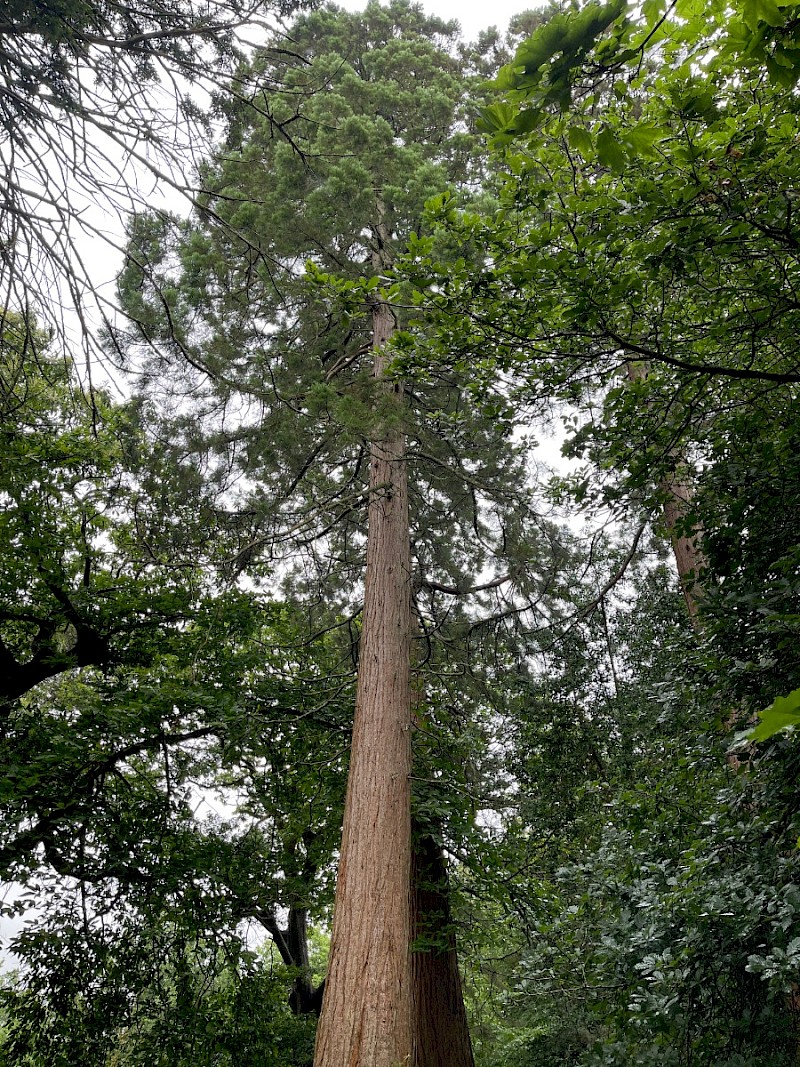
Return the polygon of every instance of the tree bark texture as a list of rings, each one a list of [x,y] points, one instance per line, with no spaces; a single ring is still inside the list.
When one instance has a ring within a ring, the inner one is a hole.
[[[365,590],[354,725],[335,904],[331,951],[313,1067],[410,1067],[412,1060],[412,991],[410,949],[410,788],[411,750],[410,629],[411,577],[405,437],[390,421],[371,444],[370,489]],[[378,303],[373,310],[374,375],[382,380],[385,367],[383,348],[395,325],[390,307]],[[401,404],[401,387],[388,384],[385,391]]]
[[[412,934],[416,943],[412,955],[412,970],[414,990],[414,1067],[475,1067],[457,960],[456,941],[449,901],[449,887],[445,856],[440,845],[430,833],[416,835],[412,855]]]
[[[686,463],[680,455],[672,454],[673,467],[669,474],[660,480],[658,487],[663,496],[662,514],[665,528],[671,544],[682,591],[693,629],[699,629],[699,602],[702,596],[701,572],[705,569],[706,561],[702,546],[702,531],[699,527],[687,528],[686,520],[691,508],[692,490]],[[649,371],[647,362],[628,362],[626,366],[629,380],[638,381],[646,378]]]
[[[664,524],[669,535],[684,598],[690,618],[695,629],[699,628],[699,602],[703,593],[701,574],[706,565],[705,557],[702,548],[702,532],[697,528],[686,530],[686,517],[690,510],[692,495],[691,486],[687,478],[680,478],[680,467],[676,465],[676,472],[661,483],[665,496],[663,507]]]

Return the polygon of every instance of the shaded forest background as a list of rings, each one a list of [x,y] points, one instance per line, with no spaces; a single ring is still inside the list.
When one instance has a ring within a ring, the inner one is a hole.
[[[654,1064],[775,1067],[797,1063],[800,971],[798,770],[800,581],[799,285],[800,3],[761,0],[562,4],[518,15],[505,36],[489,29],[474,42],[406,0],[364,9],[12,4],[0,29],[2,145],[0,380],[0,711],[3,913],[18,924],[0,994],[2,1065],[310,1066],[327,965],[364,616],[368,510],[393,499],[394,483],[368,480],[375,440],[403,442],[409,505],[414,972],[433,1018],[416,1001],[414,1067],[528,1067]],[[86,198],[126,216],[124,259],[113,301],[97,295],[77,237]],[[154,180],[183,190],[188,211],[168,211],[119,188],[124,152]],[[83,348],[63,329],[65,300],[79,317]],[[553,470],[544,463],[540,440],[564,442]],[[111,375],[105,389],[85,371],[99,359]]]

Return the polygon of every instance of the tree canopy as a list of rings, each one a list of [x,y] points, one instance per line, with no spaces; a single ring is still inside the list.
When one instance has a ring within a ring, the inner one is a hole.
[[[60,1063],[198,1065],[367,1063],[435,1067],[788,1066],[796,1061],[800,972],[797,768],[798,510],[797,3],[555,3],[465,45],[453,25],[397,0],[352,14],[331,5],[303,13],[248,51],[234,37],[256,12],[98,8],[19,8],[0,41],[13,63],[31,66],[27,145],[59,114],[59,145],[76,153],[96,111],[82,65],[94,66],[98,94],[169,69],[192,81],[207,48],[233,65],[211,101],[197,97],[196,196],[187,217],[156,206],[132,214],[117,295],[125,323],[98,338],[125,373],[124,400],[82,385],[67,352],[54,344],[33,275],[16,274],[27,300],[8,304],[0,331],[0,624],[1,872],[14,889],[3,911],[25,922],[11,940],[17,968],[0,989],[0,1063],[15,1067]],[[549,438],[563,453],[550,470],[536,440]]]

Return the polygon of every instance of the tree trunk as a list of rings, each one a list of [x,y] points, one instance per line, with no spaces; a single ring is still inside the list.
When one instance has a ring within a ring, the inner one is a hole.
[[[320,1013],[324,989],[324,982],[315,988],[312,981],[308,947],[307,908],[292,907],[289,911],[286,942],[292,963],[299,971],[294,980],[289,1003],[294,1014]]]
[[[431,834],[424,833],[416,836],[412,856],[412,934],[416,943],[412,955],[412,969],[414,988],[414,1011],[415,1067],[475,1067],[457,961],[456,942],[449,902],[449,886],[445,859],[442,848]]]
[[[686,520],[691,508],[692,490],[685,458],[673,452],[671,456],[673,463],[672,470],[659,482],[658,487],[663,496],[662,514],[665,528],[671,544],[682,591],[692,625],[695,629],[699,629],[699,601],[702,596],[701,572],[705,569],[706,562],[702,547],[702,530],[696,526],[688,530]],[[644,380],[650,371],[647,362],[630,362],[626,364],[628,378],[632,381]]]
[[[331,952],[313,1067],[410,1067],[412,1060],[412,997],[410,947],[410,847],[411,694],[410,685],[410,548],[404,435],[390,423],[382,436],[371,443],[370,491],[364,606],[353,735],[335,905]],[[373,310],[374,375],[382,380],[385,368],[383,347],[394,329],[394,317],[388,305],[378,303]],[[401,387],[389,385],[386,393],[401,403]]]
[[[659,484],[665,495],[663,510],[664,524],[669,535],[684,598],[690,618],[695,629],[699,627],[699,603],[703,592],[701,574],[706,565],[705,557],[702,548],[702,532],[698,527],[686,530],[686,517],[690,510],[692,495],[691,485],[681,465],[677,462],[675,471]]]

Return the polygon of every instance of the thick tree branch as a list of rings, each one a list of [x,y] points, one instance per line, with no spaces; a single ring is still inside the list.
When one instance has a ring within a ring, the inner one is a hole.
[[[667,355],[660,351],[631,341],[618,334],[612,329],[606,328],[606,335],[625,351],[633,354],[644,360],[651,360],[693,373],[743,380],[762,381],[783,384],[800,383],[800,373],[760,371],[743,368],[726,367],[718,364],[695,363]]]
[[[419,579],[416,588],[435,591],[454,596],[467,596],[472,594],[497,588],[513,580],[514,574],[505,574],[487,582],[461,587],[454,585],[449,585],[426,579]]]

